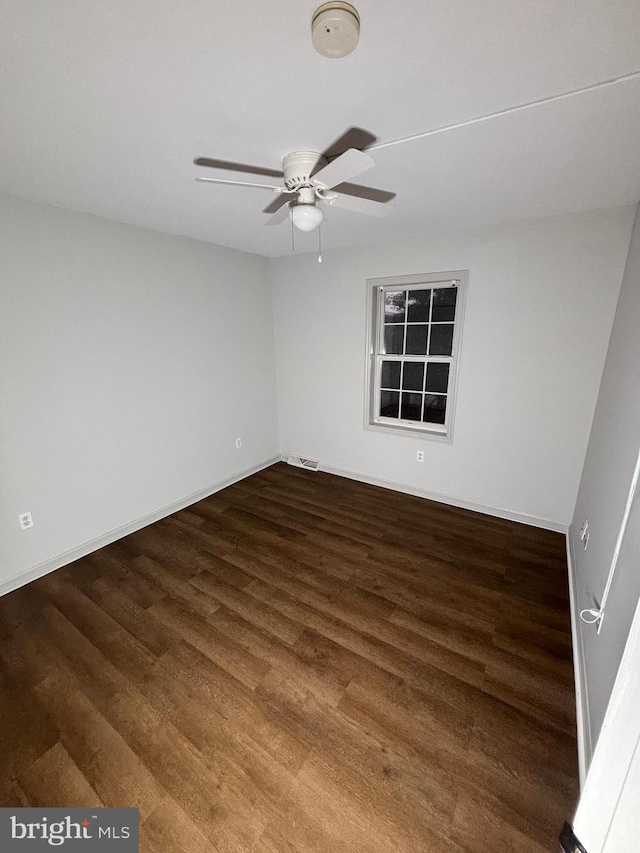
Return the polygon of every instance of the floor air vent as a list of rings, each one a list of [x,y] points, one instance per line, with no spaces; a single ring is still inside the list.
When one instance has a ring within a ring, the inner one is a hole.
[[[288,464],[298,467],[313,471],[319,471],[319,461],[310,459],[295,455],[289,455],[287,460]]]

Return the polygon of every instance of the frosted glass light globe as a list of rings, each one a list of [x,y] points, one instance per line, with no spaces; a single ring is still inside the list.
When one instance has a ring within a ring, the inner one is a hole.
[[[298,230],[306,232],[312,231],[320,225],[324,218],[324,214],[322,210],[314,204],[297,204],[291,208],[291,218],[294,225]]]

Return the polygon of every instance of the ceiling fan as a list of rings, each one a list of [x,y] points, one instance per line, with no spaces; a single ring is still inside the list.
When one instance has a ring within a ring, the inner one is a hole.
[[[302,231],[312,231],[320,225],[324,218],[323,206],[334,206],[373,216],[385,216],[392,210],[389,201],[395,197],[395,193],[347,183],[351,179],[375,166],[373,158],[362,150],[377,140],[374,136],[361,128],[350,128],[324,152],[298,151],[287,154],[282,161],[282,171],[204,157],[194,159],[194,165],[283,179],[281,185],[249,182],[197,176],[195,180],[201,182],[264,188],[278,195],[262,212],[271,214],[264,225],[276,225],[290,217],[294,226]]]

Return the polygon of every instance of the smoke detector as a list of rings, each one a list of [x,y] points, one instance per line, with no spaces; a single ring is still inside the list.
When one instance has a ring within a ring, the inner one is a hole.
[[[320,54],[329,58],[340,58],[348,55],[354,50],[358,43],[360,27],[360,20],[357,10],[347,2],[327,2],[317,8],[313,16],[311,28],[313,45]]]

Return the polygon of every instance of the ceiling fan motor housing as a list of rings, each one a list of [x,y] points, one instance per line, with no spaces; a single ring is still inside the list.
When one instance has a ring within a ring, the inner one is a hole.
[[[284,183],[287,189],[292,190],[298,190],[303,187],[313,186],[314,184],[311,174],[313,171],[317,171],[325,165],[327,161],[319,153],[313,152],[304,151],[288,153],[283,159],[282,164],[284,175]]]

